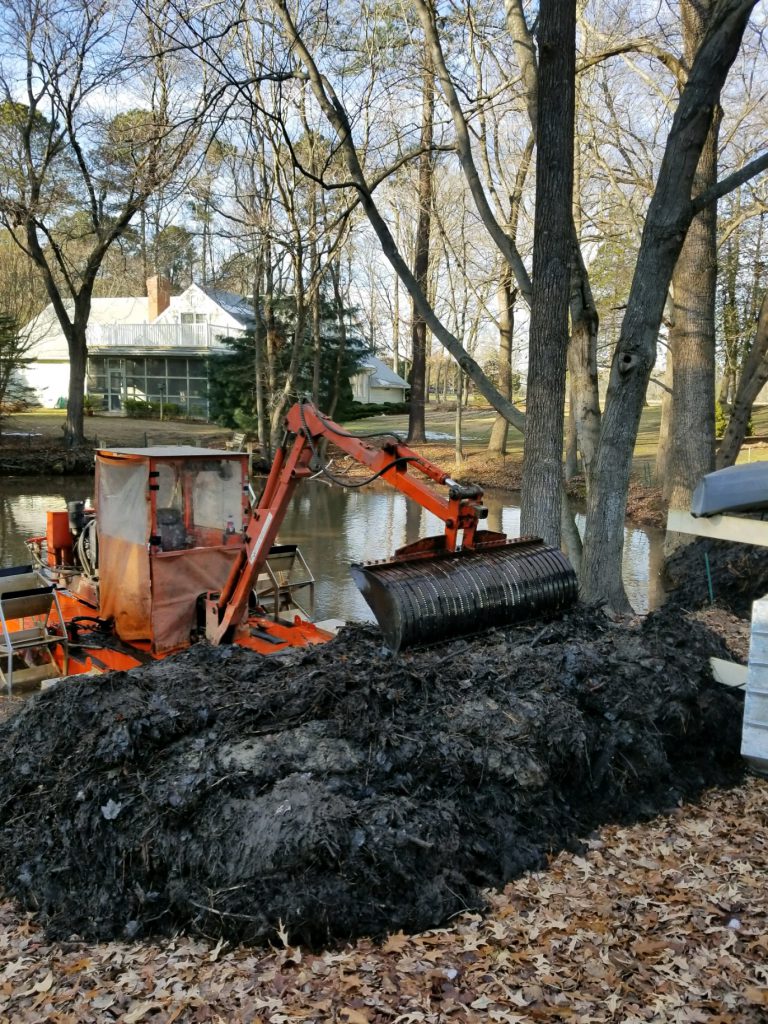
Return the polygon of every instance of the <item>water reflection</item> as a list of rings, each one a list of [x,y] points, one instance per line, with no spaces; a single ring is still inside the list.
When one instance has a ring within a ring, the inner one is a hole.
[[[441,534],[443,527],[439,519],[384,484],[345,490],[316,481],[302,482],[287,512],[279,538],[282,542],[298,544],[316,577],[316,612],[319,618],[371,619],[370,611],[349,576],[349,563],[389,557],[397,548],[430,534]],[[46,510],[66,507],[66,501],[93,496],[92,477],[52,479],[33,478],[4,481],[0,487],[0,566],[22,564],[28,561],[24,538],[45,533]],[[634,609],[643,613],[661,602],[658,574],[662,557],[662,531],[626,527],[624,551],[624,581]],[[491,491],[484,494],[489,513],[486,526],[514,537],[519,534],[519,509],[511,504],[509,493]],[[580,529],[584,529],[584,515],[576,517]]]

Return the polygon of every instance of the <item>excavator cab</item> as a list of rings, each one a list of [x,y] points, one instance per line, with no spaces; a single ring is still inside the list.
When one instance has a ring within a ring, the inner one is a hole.
[[[149,641],[152,652],[158,654],[188,645],[191,632],[197,627],[196,604],[200,594],[225,581],[242,546],[244,524],[249,513],[247,455],[185,446],[165,446],[151,448],[98,450],[96,457],[96,505],[98,516],[99,571],[99,608],[102,618],[113,618],[116,635],[124,641]]]

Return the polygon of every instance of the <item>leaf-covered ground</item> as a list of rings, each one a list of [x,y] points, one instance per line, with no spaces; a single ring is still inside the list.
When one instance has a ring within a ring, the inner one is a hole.
[[[524,875],[499,893],[487,893],[491,909],[487,915],[464,914],[444,928],[410,936],[394,933],[379,947],[368,940],[318,955],[281,943],[265,950],[180,938],[159,943],[49,943],[31,916],[19,915],[11,903],[0,904],[0,1021],[60,1024],[242,1022],[281,1024],[296,1021],[360,1024],[472,1021],[676,1022],[690,1024],[764,1024],[768,1010],[768,888],[768,782],[753,778],[737,789],[710,793],[699,806],[685,805],[671,815],[628,828],[608,827],[592,837],[584,854],[561,853],[545,872]]]

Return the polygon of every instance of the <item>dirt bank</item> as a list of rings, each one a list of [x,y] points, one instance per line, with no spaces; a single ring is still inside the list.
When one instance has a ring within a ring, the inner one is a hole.
[[[127,447],[143,447],[149,444],[196,444],[218,446],[231,436],[231,431],[207,423],[132,419],[116,416],[93,416],[84,421],[88,443],[80,448],[68,449],[63,442],[64,413],[38,411],[14,414],[3,419],[0,437],[0,475],[19,476],[83,474],[94,471],[93,449],[100,446]]]
[[[751,614],[752,601],[768,593],[768,549],[756,546],[701,538],[678,550],[667,562],[665,568],[665,586],[668,591],[668,604],[689,609],[704,608],[713,603],[739,617],[748,618]]]
[[[394,657],[384,652],[374,629],[349,628],[334,643],[279,659],[258,659],[238,649],[198,647],[171,661],[123,674],[72,682],[42,696],[0,727],[0,873],[6,889],[39,914],[51,935],[95,938],[189,931],[260,943],[284,926],[292,940],[316,947],[350,937],[429,928],[484,902],[480,891],[545,864],[552,851],[575,846],[600,823],[643,819],[711,786],[739,780],[740,696],[713,684],[706,657],[727,651],[706,623],[662,612],[630,627],[614,625],[583,608],[562,619]]]

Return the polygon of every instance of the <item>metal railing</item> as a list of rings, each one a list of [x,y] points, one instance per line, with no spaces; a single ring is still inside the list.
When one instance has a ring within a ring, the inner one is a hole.
[[[87,330],[87,342],[90,350],[118,348],[133,349],[169,349],[182,348],[211,350],[225,348],[222,339],[229,336],[241,336],[245,331],[212,324],[91,324]]]

